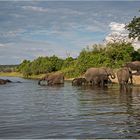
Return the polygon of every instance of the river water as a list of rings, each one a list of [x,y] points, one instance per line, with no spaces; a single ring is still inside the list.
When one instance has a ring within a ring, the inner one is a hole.
[[[52,87],[44,86],[39,86],[36,80],[27,80],[19,78],[12,78],[6,77],[13,81],[20,81],[23,83],[9,83],[5,85],[0,85],[0,138],[43,138],[41,139],[48,138],[127,138],[140,138],[140,86],[135,86],[126,92],[120,92],[118,86],[113,86],[106,89],[78,87],[73,87],[70,82],[65,82],[64,86],[56,86]]]

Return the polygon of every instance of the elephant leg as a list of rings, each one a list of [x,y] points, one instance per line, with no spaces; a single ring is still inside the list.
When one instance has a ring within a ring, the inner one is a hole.
[[[84,85],[86,85],[86,81],[84,81],[86,80],[82,81],[82,85],[86,86]]]
[[[81,86],[82,85],[82,81],[78,81],[78,86]]]
[[[133,79],[131,74],[130,79],[130,84],[133,85]]]
[[[75,84],[75,78],[72,82],[72,86],[76,85]]]
[[[120,89],[123,89],[123,87],[122,83],[118,84],[120,85]]]
[[[102,79],[101,82],[101,87],[103,88],[105,86],[104,81],[104,79]]]
[[[89,85],[93,86],[94,84],[94,80],[90,80],[92,81],[89,81]]]
[[[100,77],[102,78],[98,78],[100,79],[100,84],[103,89],[104,86],[104,79],[105,81],[104,76]]]
[[[128,81],[129,80],[125,81],[122,81],[123,90],[124,89],[126,89]]]
[[[99,77],[95,76],[97,77],[94,77],[93,82],[93,86],[99,86],[100,85],[100,81]]]
[[[125,85],[124,81],[120,81],[119,84],[120,85],[120,89],[123,89]]]

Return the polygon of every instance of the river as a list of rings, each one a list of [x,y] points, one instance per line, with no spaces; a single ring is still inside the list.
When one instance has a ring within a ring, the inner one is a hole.
[[[140,138],[140,86],[135,86],[127,92],[120,92],[118,86],[111,86],[107,89],[92,88],[78,87],[71,86],[71,82],[65,82],[64,86],[56,86],[52,87],[44,86],[39,86],[36,80],[29,80],[18,78],[4,77],[14,81],[20,81],[23,83],[9,83],[5,85],[0,85],[0,138],[25,138],[39,138],[43,139],[50,138],[110,138]]]

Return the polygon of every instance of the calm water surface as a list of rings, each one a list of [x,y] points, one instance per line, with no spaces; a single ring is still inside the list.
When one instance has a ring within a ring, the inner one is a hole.
[[[66,82],[64,86],[46,87],[37,85],[37,81],[33,80],[28,80],[17,78],[7,78],[13,81],[21,81],[24,83],[11,83],[4,85],[0,85],[0,138],[140,138],[140,87],[134,87],[127,92],[120,93],[118,86],[113,86],[106,89],[96,89],[80,87],[72,87],[70,82]]]

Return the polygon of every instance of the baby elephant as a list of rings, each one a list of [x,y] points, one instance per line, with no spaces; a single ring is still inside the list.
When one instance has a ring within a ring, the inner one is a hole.
[[[117,75],[118,81],[120,85],[121,88],[125,87],[127,84],[128,86],[129,78],[132,85],[133,84],[132,79],[132,73],[131,69],[127,67],[124,67],[122,68],[117,71]]]
[[[85,78],[76,78],[72,80],[72,85],[75,86],[80,86],[85,85],[87,81],[86,80]]]

